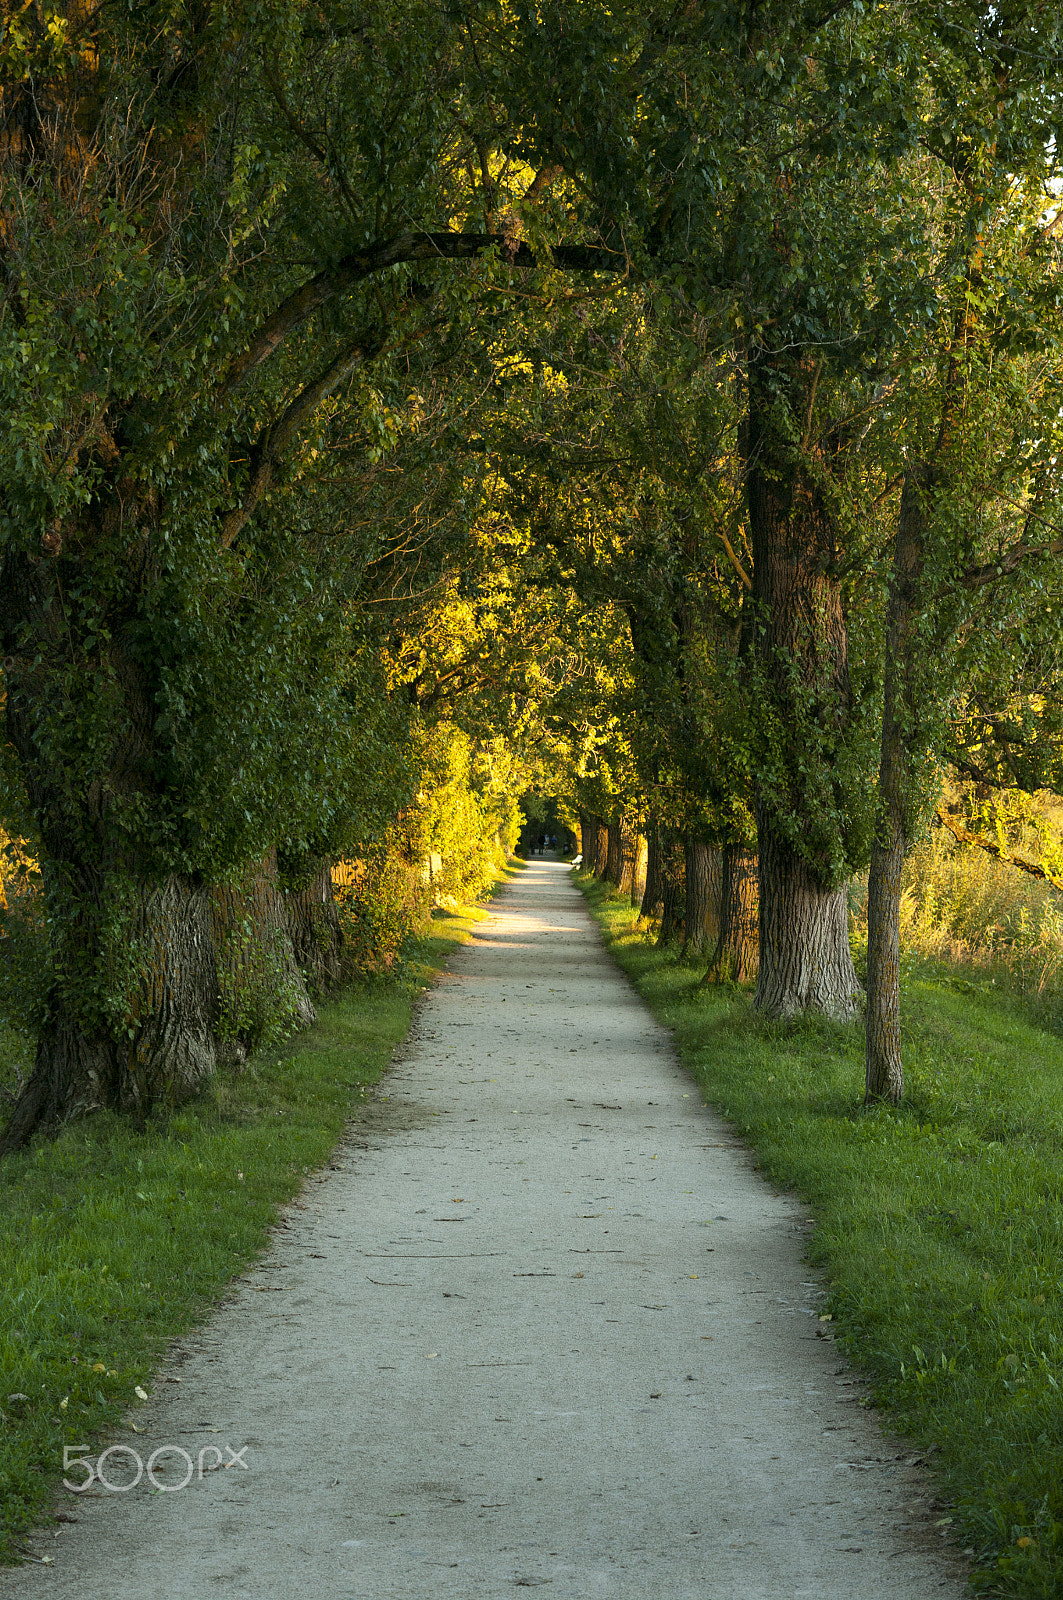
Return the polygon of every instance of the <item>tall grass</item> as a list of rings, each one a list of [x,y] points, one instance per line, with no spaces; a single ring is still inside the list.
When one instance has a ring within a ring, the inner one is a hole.
[[[1056,889],[976,847],[960,845],[944,828],[934,828],[912,851],[906,864],[901,903],[901,948],[907,975],[966,982],[979,989],[997,989],[1032,1001],[1039,1019],[1055,1027],[1063,1023],[1063,897]],[[859,961],[866,949],[866,879],[854,881],[850,894],[854,950]]]

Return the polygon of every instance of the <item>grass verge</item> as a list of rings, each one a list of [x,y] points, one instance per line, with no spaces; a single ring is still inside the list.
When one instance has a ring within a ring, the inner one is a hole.
[[[655,1015],[672,1030],[682,1058],[702,1089],[754,1149],[766,1174],[807,1201],[817,1222],[810,1253],[830,1277],[833,1329],[841,1349],[868,1374],[885,1424],[929,1449],[943,1504],[942,1521],[972,1564],[975,1592],[1027,1600],[1059,1600],[1063,1583],[1063,1041],[1035,1024],[1016,997],[962,992],[947,982],[911,982],[904,999],[907,1100],[901,1109],[862,1110],[863,1028],[814,1020],[767,1025],[751,1012],[748,994],[697,987],[700,973],[657,950],[627,904],[584,876],[578,879],[620,965],[631,975]]]
[[[416,997],[485,913],[436,913],[399,978],[368,983],[321,1009],[317,1025],[280,1049],[264,1052],[238,1074],[220,1074],[207,1093],[139,1133],[117,1116],[99,1115],[66,1129],[58,1138],[0,1164],[0,1561],[18,1561],[26,1532],[43,1514],[61,1474],[64,1446],[83,1446],[121,1424],[171,1339],[203,1319],[222,1288],[262,1250],[279,1206],[299,1190],[308,1171],[326,1160],[358,1105],[385,1071],[395,1047],[407,1033]]]

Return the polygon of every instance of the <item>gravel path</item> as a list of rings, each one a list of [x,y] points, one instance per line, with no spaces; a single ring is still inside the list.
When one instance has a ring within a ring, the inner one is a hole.
[[[67,1502],[75,1523],[34,1543],[52,1562],[0,1574],[0,1594],[92,1600],[499,1600],[526,1586],[582,1600],[959,1600],[963,1579],[931,1525],[926,1489],[902,1444],[881,1435],[818,1320],[819,1289],[801,1259],[808,1223],[792,1198],[775,1195],[675,1062],[669,1039],[609,960],[562,863],[533,860],[420,1007],[416,1026],[364,1125],[289,1210],[269,1252],[204,1330],[175,1349],[129,1444],[142,1454],[173,1444],[208,1469],[181,1492],[92,1490]],[[173,1453],[155,1463],[160,1485],[185,1476],[184,1459]],[[114,1484],[127,1479],[129,1458],[113,1455],[103,1469]]]

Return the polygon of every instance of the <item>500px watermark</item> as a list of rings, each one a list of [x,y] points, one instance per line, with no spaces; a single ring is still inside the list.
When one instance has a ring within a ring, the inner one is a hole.
[[[75,1467],[84,1468],[86,1475],[81,1482],[71,1482],[64,1476],[63,1485],[74,1493],[85,1492],[95,1481],[108,1491],[116,1493],[128,1492],[139,1484],[146,1473],[148,1481],[156,1490],[170,1492],[186,1488],[197,1475],[201,1482],[206,1473],[236,1466],[245,1471],[251,1470],[244,1458],[249,1445],[235,1452],[226,1444],[224,1450],[229,1459],[224,1461],[222,1448],[212,1444],[204,1446],[198,1453],[198,1464],[182,1446],[162,1445],[153,1451],[146,1465],[137,1451],[129,1446],[119,1443],[104,1450],[94,1462],[86,1454],[87,1446],[65,1446],[63,1456],[64,1473]],[[176,1456],[184,1460],[186,1471],[180,1481],[162,1481],[155,1475],[155,1467],[163,1458]],[[103,1468],[111,1457],[126,1457],[130,1468],[136,1475],[126,1482],[112,1482]]]

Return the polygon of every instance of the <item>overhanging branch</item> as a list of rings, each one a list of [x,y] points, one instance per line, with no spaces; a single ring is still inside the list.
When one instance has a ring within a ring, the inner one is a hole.
[[[283,301],[255,332],[247,349],[235,359],[218,392],[218,403],[223,405],[290,335],[318,309],[348,293],[367,278],[396,265],[437,260],[470,260],[496,247],[509,266],[527,269],[550,265],[568,271],[623,272],[627,262],[620,253],[593,246],[558,244],[547,261],[537,256],[527,244],[503,233],[479,234],[459,232],[423,233],[407,232],[344,257],[334,267],[322,271]]]
[[[1063,554],[1063,538],[1046,543],[1038,544],[1021,541],[1013,545],[993,561],[966,570],[959,579],[964,587],[975,587],[987,584],[1011,573],[1027,560],[1041,556],[1054,556]]]
[[[948,815],[943,807],[939,806],[935,813],[936,821],[947,829],[959,842],[980,848],[1005,864],[1012,865],[1031,876],[1048,883],[1058,890],[1063,890],[1063,882],[1041,865],[1009,852],[995,840],[973,833]]]
[[[222,545],[227,548],[232,545],[270,486],[275,463],[319,405],[359,366],[379,354],[385,343],[384,337],[346,350],[296,396],[277,420],[263,432],[253,452],[251,478],[243,501],[225,516],[222,526]]]

